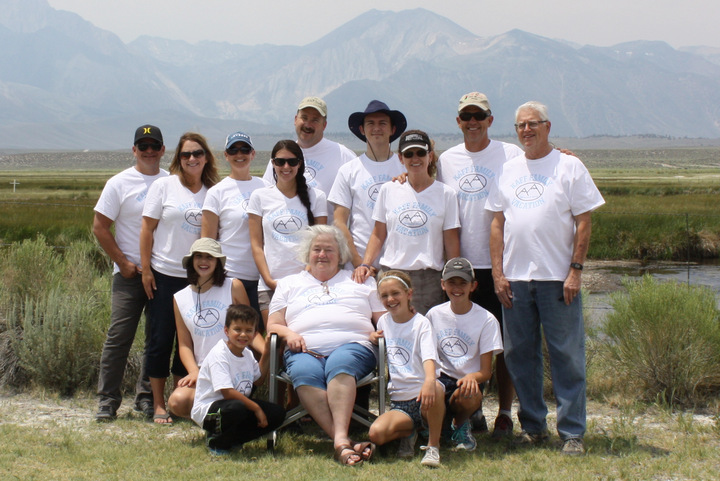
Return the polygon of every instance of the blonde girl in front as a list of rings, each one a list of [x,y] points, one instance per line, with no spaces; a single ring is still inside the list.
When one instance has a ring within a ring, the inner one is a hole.
[[[379,445],[401,438],[398,457],[414,457],[414,446],[419,429],[429,429],[428,445],[420,447],[425,453],[421,462],[425,466],[436,467],[440,465],[439,443],[445,409],[443,385],[438,381],[437,354],[436,340],[429,320],[412,308],[412,290],[410,277],[400,270],[389,270],[378,281],[378,294],[387,312],[379,319],[376,332],[371,334],[371,341],[376,344],[379,337],[385,337],[389,372],[388,390],[391,400],[391,410],[384,413],[371,425],[369,432],[370,440]]]

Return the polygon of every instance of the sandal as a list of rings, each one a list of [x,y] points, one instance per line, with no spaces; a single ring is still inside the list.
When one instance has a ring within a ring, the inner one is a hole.
[[[153,422],[158,425],[167,426],[171,426],[173,425],[173,421],[169,413],[164,413],[166,414],[154,414],[153,417]],[[157,422],[157,420],[162,420],[165,422]]]
[[[361,457],[363,461],[370,461],[376,449],[376,445],[372,442],[366,441],[367,442],[362,442],[355,444],[360,448],[355,450]]]
[[[335,449],[334,458],[336,460],[341,464],[345,466],[357,466],[362,464],[363,460],[362,456],[356,452],[352,446],[348,444],[342,444]],[[357,456],[361,459],[353,462],[351,458],[353,456]],[[342,453],[345,451],[349,451],[344,454]]]

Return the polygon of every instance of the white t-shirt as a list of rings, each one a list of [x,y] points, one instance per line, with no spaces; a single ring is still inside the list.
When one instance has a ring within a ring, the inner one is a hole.
[[[108,180],[93,211],[106,217],[114,222],[115,234],[115,241],[120,249],[129,261],[139,266],[141,262],[139,247],[139,238],[142,220],[142,214],[145,200],[150,186],[155,180],[168,175],[168,171],[162,170],[154,176],[143,175],[134,167],[130,167],[115,175]],[[114,264],[113,274],[120,272],[118,265]]]
[[[247,212],[262,217],[264,251],[266,259],[272,278],[277,280],[288,275],[302,271],[305,267],[304,263],[297,259],[296,249],[300,242],[300,231],[308,226],[307,210],[298,197],[288,198],[273,185],[255,190],[251,195]],[[309,195],[311,210],[316,218],[327,215],[327,204],[325,194],[320,190],[313,188],[309,188]],[[260,277],[258,291],[270,290]]]
[[[578,158],[561,153],[554,149],[550,154],[540,159],[529,160],[523,155],[507,162],[494,190],[488,198],[487,209],[495,212],[502,211],[505,215],[503,265],[505,278],[512,281],[563,281],[567,277],[572,256],[575,230],[574,216],[594,210],[605,202],[586,168]]]
[[[503,351],[503,346],[499,324],[495,317],[485,309],[478,305],[473,303],[471,309],[465,314],[456,314],[451,310],[450,301],[432,308],[426,315],[432,325],[437,340],[440,371],[458,380],[468,374],[481,371],[480,355],[490,352],[495,356]]]
[[[336,348],[351,342],[357,342],[374,351],[373,346],[369,339],[371,333],[375,330],[371,319],[373,312],[381,312],[385,310],[378,298],[375,280],[370,276],[363,285],[352,281],[352,272],[343,269],[324,284],[306,271],[280,279],[269,307],[270,314],[286,307],[285,317],[287,327],[304,337],[307,348],[326,356],[333,352]]]
[[[427,360],[433,360],[436,364],[436,379],[439,374],[437,359],[437,348],[436,341],[430,321],[421,314],[415,314],[408,322],[402,323],[393,322],[391,314],[386,313],[379,319],[377,329],[384,331],[383,335],[386,341],[387,360],[389,374],[388,391],[392,401],[402,401],[416,399],[420,394],[425,378],[423,362]]]
[[[319,142],[310,148],[302,149],[305,162],[305,170],[304,174],[307,181],[308,186],[316,188],[328,195],[333,184],[339,168],[344,164],[356,158],[357,154],[345,146],[336,142],[324,138]],[[268,185],[274,184],[273,169],[272,162],[269,161],[263,178]],[[332,209],[328,207],[328,224],[332,224]]]
[[[420,193],[416,192],[409,183],[388,182],[381,187],[373,213],[373,220],[386,223],[387,237],[384,244],[385,250],[380,260],[381,265],[396,269],[411,270],[428,269],[441,270],[444,265],[444,244],[443,231],[460,227],[456,194],[453,189],[442,183],[436,181]]]
[[[253,383],[260,378],[261,373],[258,364],[249,348],[244,349],[242,357],[237,356],[232,353],[224,340],[220,340],[210,351],[206,357],[198,376],[194,401],[191,413],[192,420],[201,427],[212,403],[224,398],[219,390],[231,388],[249,397],[252,391]]]
[[[227,339],[224,330],[227,309],[232,303],[232,279],[227,278],[222,286],[213,286],[206,292],[199,294],[188,286],[173,295],[178,307],[179,311],[186,326],[192,337],[195,362],[200,366],[209,351],[218,341]],[[198,313],[198,296],[200,300],[200,309]]]
[[[194,193],[181,184],[179,175],[171,175],[154,181],[149,190],[142,215],[148,217],[159,220],[153,239],[151,262],[152,268],[163,274],[174,277],[186,278],[187,272],[182,266],[182,259],[189,251],[193,242],[200,237],[202,216],[202,206],[208,189],[203,185],[198,192]]]
[[[396,154],[386,161],[378,162],[372,160],[364,154],[359,157],[345,164],[340,168],[328,197],[328,201],[350,210],[348,227],[352,235],[354,244],[360,256],[363,257],[375,222],[372,218],[373,211],[381,186],[406,171]],[[379,266],[379,257],[375,261],[375,267]]]
[[[262,179],[255,177],[245,181],[227,177],[209,189],[202,208],[218,216],[218,240],[221,245],[223,253],[227,258],[225,268],[230,277],[246,280],[255,281],[259,279],[259,274],[252,255],[249,230],[247,209],[250,197],[253,191],[266,185]]]
[[[478,152],[469,152],[463,143],[449,149],[440,156],[437,166],[437,180],[451,186],[457,193],[461,223],[460,236],[461,256],[467,258],[476,269],[486,269],[491,267],[489,244],[490,230],[493,214],[485,209],[486,198],[494,185],[495,178],[502,172],[503,165],[508,160],[524,153],[521,148],[513,144],[492,140],[486,148]]]

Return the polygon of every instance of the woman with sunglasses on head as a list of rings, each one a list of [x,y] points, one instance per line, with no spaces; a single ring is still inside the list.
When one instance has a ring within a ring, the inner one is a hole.
[[[380,257],[381,272],[391,269],[402,270],[410,275],[414,289],[414,308],[423,315],[432,307],[446,301],[441,286],[441,272],[446,260],[460,255],[459,229],[460,225],[457,198],[453,189],[435,180],[436,164],[432,143],[425,131],[411,130],[404,133],[399,139],[399,156],[407,171],[406,183],[392,182],[385,183],[380,189],[373,213],[375,224],[361,265],[355,269],[354,278],[357,282],[364,282],[372,273],[372,265],[384,247],[384,252]]]
[[[173,305],[173,295],[188,285],[186,271],[182,265],[183,256],[189,251],[194,241],[200,237],[201,227],[202,207],[208,188],[216,184],[219,179],[215,159],[204,136],[190,132],[182,135],[179,141],[169,169],[171,175],[152,183],[145,202],[140,237],[140,248],[143,286],[149,299],[147,320],[145,369],[150,379],[153,394],[154,422],[160,424],[171,424],[172,420],[166,409],[164,394],[165,381],[169,374],[170,360],[176,333]],[[178,359],[173,366],[173,372],[178,378],[187,374]]]
[[[223,252],[227,257],[226,269],[229,276],[240,280],[245,288],[252,307],[260,313],[257,297],[259,273],[252,254],[249,226],[248,205],[252,192],[266,185],[262,178],[250,176],[250,168],[256,154],[250,136],[239,131],[227,136],[224,155],[231,169],[230,175],[208,190],[203,207],[201,236],[216,239],[220,242]],[[264,325],[259,325],[259,331],[264,333]]]
[[[268,308],[278,279],[302,271],[305,265],[297,259],[295,250],[300,242],[300,231],[315,224],[327,224],[327,205],[325,193],[315,188],[308,187],[304,175],[305,166],[303,152],[294,140],[281,140],[272,148],[271,155],[275,184],[256,190],[252,193],[248,207],[250,235],[253,256],[260,275],[258,298],[264,324],[267,325]]]

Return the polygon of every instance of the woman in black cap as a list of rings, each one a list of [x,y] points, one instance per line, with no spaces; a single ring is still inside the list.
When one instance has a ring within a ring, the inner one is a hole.
[[[406,183],[391,182],[385,183],[380,190],[373,213],[375,223],[362,264],[356,268],[354,275],[356,281],[363,282],[372,272],[372,264],[379,257],[381,271],[396,269],[404,271],[410,275],[414,289],[414,308],[423,315],[432,307],[445,301],[440,281],[445,259],[460,256],[459,231],[460,225],[456,193],[453,189],[435,180],[436,161],[431,141],[425,131],[411,130],[401,135],[399,143],[399,154],[408,174]]]

